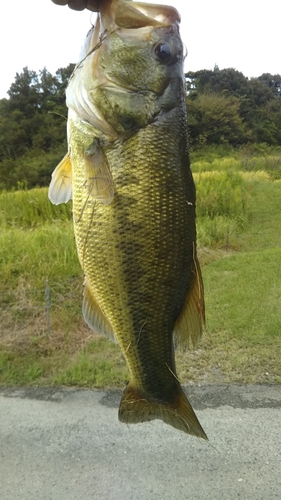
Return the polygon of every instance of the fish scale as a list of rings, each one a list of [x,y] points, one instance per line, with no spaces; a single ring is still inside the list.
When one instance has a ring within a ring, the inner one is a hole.
[[[176,10],[171,7],[121,0],[103,0],[96,27],[89,34],[82,52],[81,61],[75,69],[67,90],[69,152],[54,172],[49,191],[50,199],[55,203],[65,202],[72,196],[74,228],[79,259],[85,275],[83,314],[86,321],[93,330],[118,343],[126,360],[130,374],[130,381],[125,390],[119,407],[119,420],[128,423],[143,422],[158,418],[180,430],[203,438],[207,437],[177,379],[174,349],[178,346],[185,349],[190,338],[195,341],[201,336],[204,313],[203,288],[199,264],[196,255],[195,190],[189,163],[183,65],[183,49],[178,28],[180,17]]]
[[[150,126],[119,145],[108,157],[115,187],[115,198],[109,206],[94,204],[90,200],[75,228],[76,239],[79,255],[84,256],[85,236],[88,232],[86,253],[83,259],[82,265],[94,295],[111,323],[135,381],[140,376],[142,381],[137,384],[147,384],[147,379],[155,379],[157,373],[165,374],[174,390],[174,378],[166,365],[175,370],[174,363],[171,362],[173,320],[178,314],[187,293],[190,269],[190,259],[195,230],[187,232],[186,227],[191,225],[188,220],[188,211],[192,213],[190,219],[194,220],[194,207],[185,203],[186,196],[192,197],[192,193],[185,193],[183,178],[177,159],[173,155],[169,158],[161,156],[162,143],[158,136],[164,137],[161,130],[154,132],[155,126]],[[84,192],[80,173],[74,194],[73,201],[74,218],[78,219],[86,200],[86,194],[80,196],[80,191]],[[144,143],[154,151],[159,152],[154,157],[140,161],[139,156],[139,143]],[[133,170],[138,183],[118,186],[118,180]],[[110,275],[105,277],[104,266],[112,262]],[[174,182],[169,193],[166,189],[166,184],[171,185],[171,176]],[[133,368],[142,366],[142,372]],[[92,209],[94,213],[93,217],[88,216]],[[75,158],[75,148],[71,153]],[[153,376],[149,376],[149,371],[153,371]],[[157,125],[161,129],[167,126]],[[88,229],[89,219],[92,225]],[[184,283],[179,287],[181,279]],[[167,381],[163,384],[167,388]],[[115,295],[116,286],[118,291]]]

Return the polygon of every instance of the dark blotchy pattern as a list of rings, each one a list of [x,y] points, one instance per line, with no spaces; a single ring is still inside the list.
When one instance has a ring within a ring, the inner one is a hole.
[[[195,239],[195,198],[193,181],[190,173],[185,132],[185,116],[183,111],[176,109],[167,114],[167,119],[139,131],[123,142],[117,143],[112,150],[106,151],[115,186],[114,200],[108,207],[80,195],[83,190],[83,182],[79,182],[74,192],[74,219],[78,221],[75,225],[76,239],[82,266],[95,296],[112,325],[134,380],[145,390],[156,397],[165,394],[168,400],[174,393],[176,381],[171,372],[175,372],[172,338],[174,323],[182,307],[188,290],[193,260],[193,250]]]

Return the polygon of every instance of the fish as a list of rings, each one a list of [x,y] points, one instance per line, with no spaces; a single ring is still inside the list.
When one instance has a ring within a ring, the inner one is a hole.
[[[68,111],[68,152],[54,171],[49,189],[49,198],[55,205],[72,199],[74,231],[79,259],[85,276],[82,311],[86,322],[92,330],[119,344],[130,373],[130,380],[125,389],[120,404],[118,416],[120,421],[129,424],[159,419],[175,428],[195,436],[208,439],[182,388],[176,372],[175,349],[187,350],[191,340],[195,344],[201,337],[205,319],[203,283],[196,248],[196,195],[190,164],[187,134],[186,95],[183,65],[185,54],[179,30],[180,15],[174,7],[124,0],[103,0],[95,25],[88,34],[78,62],[70,79],[66,92]]]

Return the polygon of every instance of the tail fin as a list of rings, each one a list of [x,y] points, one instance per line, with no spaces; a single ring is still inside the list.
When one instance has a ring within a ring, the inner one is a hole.
[[[138,423],[148,421],[155,419],[160,419],[164,422],[178,429],[187,433],[204,439],[208,439],[196,416],[192,407],[188,401],[181,387],[178,388],[178,392],[175,396],[173,401],[168,403],[154,399],[148,397],[130,382],[125,390],[120,404],[119,413],[119,420],[124,423]]]

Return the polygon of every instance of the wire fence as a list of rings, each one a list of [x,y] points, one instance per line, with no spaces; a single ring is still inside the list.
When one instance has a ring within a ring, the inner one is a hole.
[[[82,294],[81,283],[82,285],[83,275],[79,275],[67,280],[53,283],[46,279],[44,287],[30,289],[23,287],[19,290],[13,290],[0,293],[0,309],[2,317],[5,310],[16,318],[15,322],[18,322],[18,316],[23,320],[26,316],[35,315],[45,312],[45,331],[49,336],[51,332],[51,313],[58,307],[62,308],[67,302],[77,301],[81,300]],[[0,324],[0,333],[2,328]],[[79,285],[79,289],[75,284]]]

